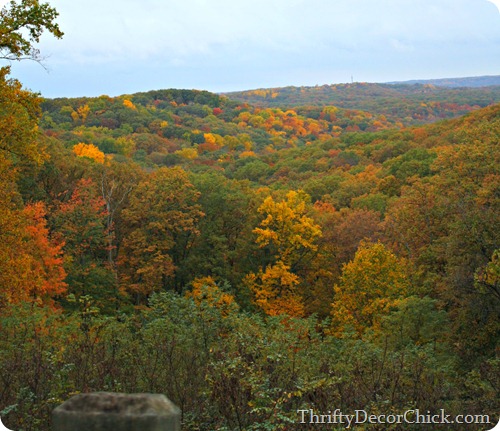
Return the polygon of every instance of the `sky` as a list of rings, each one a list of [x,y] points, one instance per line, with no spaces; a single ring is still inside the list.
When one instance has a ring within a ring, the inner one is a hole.
[[[13,62],[11,74],[28,88],[48,98],[131,94],[137,92],[170,88],[196,89],[220,92],[287,86],[307,86],[351,82],[379,82],[491,75],[500,75],[500,0],[176,0],[48,0],[60,14],[57,20],[65,36],[59,40],[44,34],[38,47],[45,58],[43,67],[36,63],[27,61]]]

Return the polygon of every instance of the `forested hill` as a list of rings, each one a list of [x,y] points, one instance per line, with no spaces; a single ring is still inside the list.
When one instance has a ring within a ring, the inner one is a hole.
[[[483,76],[475,77],[453,78],[418,80],[400,81],[394,82],[390,82],[387,84],[404,84],[408,85],[415,84],[428,84],[437,86],[441,87],[458,88],[462,88],[466,87],[470,88],[481,87],[485,87],[500,86],[500,76]]]
[[[71,394],[84,391],[160,392],[166,388],[176,389],[169,395],[184,411],[188,430],[252,429],[254,423],[269,429],[303,429],[296,421],[296,410],[322,399],[325,407],[343,404],[349,412],[361,408],[400,412],[415,404],[424,411],[439,407],[452,414],[477,413],[497,414],[498,344],[500,305],[498,287],[500,230],[499,185],[500,103],[477,110],[459,118],[408,126],[429,117],[400,116],[399,112],[416,112],[402,103],[392,118],[376,112],[378,98],[371,101],[375,112],[335,106],[257,107],[204,91],[165,90],[114,97],[43,100],[41,118],[17,101],[19,89],[5,81],[0,91],[13,107],[0,122],[6,151],[0,152],[0,325],[3,329],[1,379],[10,383],[0,395],[1,406],[16,406],[22,398],[23,408],[7,410],[9,428],[49,431],[51,407]],[[32,104],[36,96],[20,94]],[[426,102],[423,112],[433,112]]]
[[[341,108],[362,110],[375,114],[383,115],[390,119],[404,119],[405,123],[432,122],[441,119],[459,116],[478,108],[483,107],[500,102],[500,86],[496,86],[477,88],[445,88],[430,84],[415,84],[409,85],[405,83],[387,84],[363,83],[353,83],[351,84],[336,84],[311,87],[296,87],[292,86],[280,88],[260,89],[237,92],[224,93],[229,98],[264,107],[280,107],[284,108],[308,105],[321,106],[333,105]]]
[[[8,430],[51,431],[53,409],[73,395],[86,392],[165,393],[182,411],[182,430],[208,431],[326,429],[313,423],[312,412],[366,412],[365,421],[380,418],[376,429],[412,431],[418,418],[441,416],[444,423],[431,425],[432,431],[485,431],[497,423],[500,401],[500,151],[500,88],[446,89],[425,85],[358,84],[262,90],[223,96],[204,91],[163,90],[112,97],[44,99],[29,91],[0,67],[0,416]],[[0,51],[8,58],[39,57],[29,41],[37,41],[42,26],[59,38],[62,33],[50,22],[58,14],[47,5],[30,0],[1,10]],[[300,420],[299,412],[311,412],[311,426]]]

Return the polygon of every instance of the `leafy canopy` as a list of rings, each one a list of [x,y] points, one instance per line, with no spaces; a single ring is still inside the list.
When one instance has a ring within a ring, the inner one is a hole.
[[[51,33],[57,38],[61,38],[63,34],[55,20],[59,13],[47,3],[41,3],[37,0],[22,0],[19,2],[12,0],[7,8],[6,5],[0,12],[0,59],[9,60],[16,60],[29,59],[37,61],[41,61],[40,52],[32,45],[39,42],[41,36],[45,30]]]

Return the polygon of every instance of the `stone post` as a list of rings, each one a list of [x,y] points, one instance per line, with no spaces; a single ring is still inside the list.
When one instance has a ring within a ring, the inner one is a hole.
[[[103,392],[95,392],[75,395],[53,410],[53,431],[180,431],[180,410],[169,400],[164,395],[152,394],[127,394]]]

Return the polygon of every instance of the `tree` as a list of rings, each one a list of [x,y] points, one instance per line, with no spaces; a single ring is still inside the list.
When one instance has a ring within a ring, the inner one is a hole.
[[[48,31],[57,38],[61,38],[63,34],[58,25],[54,21],[58,15],[57,11],[47,3],[41,3],[37,0],[21,0],[18,4],[15,0],[11,0],[9,7],[4,7],[0,12],[0,59],[9,60],[16,60],[31,59],[39,62],[42,60],[39,50],[32,45],[39,42],[40,38],[44,31]]]
[[[98,181],[100,184],[101,195],[105,203],[106,209],[106,227],[108,246],[107,245],[108,263],[111,268],[115,269],[115,261],[119,240],[120,232],[116,232],[116,225],[120,225],[123,231],[122,223],[115,221],[120,220],[121,212],[128,202],[128,198],[130,193],[139,181],[139,178],[143,175],[137,166],[121,163],[116,163],[112,159],[107,163],[96,166],[98,169]]]
[[[271,196],[267,197],[257,211],[265,216],[259,227],[255,228],[253,232],[258,235],[256,241],[260,248],[266,248],[272,257],[269,263],[259,269],[258,274],[251,273],[245,278],[246,283],[254,294],[256,303],[269,315],[278,315],[283,313],[295,316],[302,316],[304,312],[304,304],[298,288],[301,280],[297,273],[304,263],[305,258],[317,249],[316,241],[321,235],[320,226],[314,223],[313,219],[307,216],[307,208],[306,203],[309,196],[302,191],[290,191],[286,196],[286,200],[276,202]]]
[[[69,285],[69,292],[77,296],[91,295],[95,298],[102,298],[103,300],[100,304],[108,303],[112,293],[116,296],[115,287],[115,278],[107,260],[108,236],[106,223],[107,215],[104,199],[100,195],[96,184],[90,179],[82,179],[77,182],[77,185],[68,201],[61,203],[53,215],[53,222],[58,233],[65,242],[64,249],[66,255],[65,268],[68,274],[67,281]]]
[[[13,179],[15,175],[10,164],[0,154],[0,301],[0,307],[25,301],[50,302],[50,298],[64,292],[66,288],[64,280],[66,275],[62,265],[62,244],[54,241],[49,232],[45,218],[46,214],[45,206],[39,202],[22,207]]]
[[[404,261],[400,259],[380,242],[372,244],[362,241],[358,250],[353,260],[344,266],[339,284],[334,286],[335,298],[332,305],[333,331],[339,335],[350,326],[354,328],[358,334],[362,334],[369,328],[378,328],[382,316],[387,315],[399,300],[408,295],[409,283],[405,270]]]
[[[45,206],[41,201],[36,203],[28,204],[23,210],[23,215],[27,218],[28,223],[25,229],[27,236],[27,241],[25,241],[25,250],[30,262],[28,269],[29,277],[26,277],[26,281],[25,288],[27,288],[31,298],[35,300],[42,300],[47,297],[51,297],[62,294],[66,291],[67,285],[64,281],[66,277],[66,272],[63,266],[63,247],[64,243],[55,241],[50,235],[46,218],[47,212]]]
[[[194,240],[199,235],[198,222],[204,215],[198,204],[199,193],[190,182],[187,173],[179,168],[160,168],[145,179],[130,193],[129,207],[123,210],[123,221],[128,228],[120,252],[119,261],[124,280],[132,291],[139,295],[147,295],[156,290],[172,288],[178,292],[182,290],[184,282],[176,272],[188,255]]]
[[[231,313],[238,310],[238,305],[235,301],[235,299],[231,294],[224,292],[224,290],[220,288],[211,276],[206,277],[199,277],[194,279],[191,284],[193,289],[185,294],[187,298],[192,298],[199,307],[204,306],[220,308],[222,316],[226,316]]]
[[[6,78],[11,69],[3,66],[0,70],[0,266],[0,306],[6,303],[14,303],[26,300],[41,299],[47,295],[61,294],[65,287],[60,245],[55,244],[50,238],[45,219],[45,207],[41,204],[24,206],[16,184],[19,164],[28,162],[40,166],[47,157],[38,139],[39,99],[37,95],[23,89],[19,81]],[[57,37],[61,37],[62,33],[53,21],[57,15],[55,10],[35,0],[22,0],[20,4],[11,1],[9,7],[5,7],[0,10],[0,60],[18,60],[29,58],[40,61],[39,52],[33,47],[33,43],[38,42],[43,31],[47,30]]]
[[[19,81],[6,78],[10,68],[0,68],[0,151],[4,153],[7,157],[15,162],[22,160],[28,160],[40,165],[46,159],[46,155],[37,139],[38,137],[37,128],[39,113],[39,100],[38,96],[24,89]]]
[[[256,241],[261,248],[268,246],[272,249],[277,258],[286,264],[296,266],[306,254],[317,249],[315,242],[321,235],[321,230],[319,225],[315,224],[312,218],[308,217],[306,203],[308,196],[302,191],[289,191],[286,196],[286,200],[277,203],[271,196],[267,197],[259,208],[258,213],[267,215],[260,224],[261,227],[254,228],[254,233],[258,235]]]
[[[95,161],[95,162],[103,164],[105,161],[105,156],[103,152],[99,150],[99,148],[92,144],[78,143],[73,148],[73,152],[79,157],[86,157]]]
[[[252,258],[258,248],[252,239],[252,230],[257,222],[256,208],[261,204],[247,183],[227,179],[220,174],[212,173],[203,173],[192,177],[196,188],[201,194],[198,202],[205,215],[200,221],[199,225],[200,235],[193,247],[189,260],[184,266],[184,271],[193,276],[212,276],[219,280],[227,280],[239,295],[245,290],[238,288],[244,275],[254,268],[252,264]],[[242,297],[238,295],[238,299],[243,305]]]

